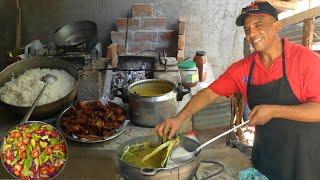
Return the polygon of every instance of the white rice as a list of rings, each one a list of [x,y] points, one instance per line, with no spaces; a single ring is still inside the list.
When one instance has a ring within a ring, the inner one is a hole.
[[[7,82],[4,86],[0,88],[0,99],[5,102],[13,105],[27,107],[32,105],[36,98],[39,94],[45,83],[40,79],[47,74],[55,75],[58,79],[53,83],[48,85],[44,91],[42,96],[39,100],[38,105],[48,104],[64,97],[71,92],[75,83],[75,80],[72,75],[63,70],[51,69],[43,69],[37,68],[35,69],[31,69],[27,70],[20,76],[16,79],[13,78],[11,81]]]

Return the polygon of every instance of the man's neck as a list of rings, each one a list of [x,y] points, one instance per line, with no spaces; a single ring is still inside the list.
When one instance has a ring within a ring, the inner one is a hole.
[[[272,44],[269,49],[265,50],[267,51],[262,51],[259,53],[260,57],[260,58],[262,62],[266,67],[267,68],[271,67],[270,66],[273,62],[273,60],[280,56],[282,53],[282,48],[283,50],[282,43],[282,42],[280,38],[276,38],[276,40]]]

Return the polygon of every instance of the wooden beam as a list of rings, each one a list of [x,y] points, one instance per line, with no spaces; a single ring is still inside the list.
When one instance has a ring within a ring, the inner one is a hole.
[[[284,27],[289,25],[298,23],[304,21],[306,19],[310,19],[314,17],[320,16],[320,6],[313,8],[299,13],[294,15],[280,20],[280,22],[282,25]]]
[[[281,11],[290,10],[292,10],[296,9],[297,3],[295,2],[278,1],[273,1],[271,4],[277,9]]]
[[[302,36],[302,45],[311,49],[312,47],[313,40],[313,36],[315,28],[315,18],[311,18],[313,19],[308,19],[304,20]]]

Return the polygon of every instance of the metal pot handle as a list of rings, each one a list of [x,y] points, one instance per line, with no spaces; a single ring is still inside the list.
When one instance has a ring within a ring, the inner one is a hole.
[[[143,168],[145,169],[140,168],[140,173],[144,175],[151,176],[153,176],[157,173],[158,169],[154,168],[155,169],[151,169]]]

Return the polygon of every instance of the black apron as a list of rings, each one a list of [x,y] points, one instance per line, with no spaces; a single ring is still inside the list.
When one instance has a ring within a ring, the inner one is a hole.
[[[300,122],[284,119],[274,118],[264,125],[256,126],[255,138],[252,153],[252,162],[255,168],[272,180],[320,180],[320,123],[312,123]],[[282,57],[282,61],[283,77],[265,84],[263,85],[251,85],[252,73],[254,68],[255,62],[253,61],[250,68],[247,86],[247,91],[248,103],[251,110],[257,105],[264,104],[291,105],[296,105],[301,104],[293,92],[287,79],[285,63],[285,54],[283,50]]]

